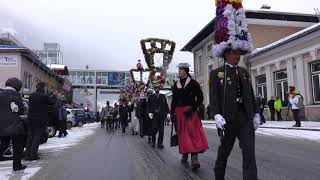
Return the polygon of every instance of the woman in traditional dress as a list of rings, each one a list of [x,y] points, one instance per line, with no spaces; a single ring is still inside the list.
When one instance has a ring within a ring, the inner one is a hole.
[[[198,160],[198,154],[205,152],[208,148],[208,144],[207,139],[204,132],[201,121],[199,117],[198,110],[203,101],[203,94],[201,89],[199,83],[192,78],[189,73],[189,69],[190,65],[187,63],[181,63],[178,65],[179,71],[179,80],[175,82],[171,92],[173,93],[172,100],[171,109],[172,117],[175,117],[175,125],[178,135],[179,149],[179,153],[182,154],[182,158],[181,163],[188,163],[188,155],[191,154],[191,158],[192,166],[193,170],[200,168],[200,164]]]

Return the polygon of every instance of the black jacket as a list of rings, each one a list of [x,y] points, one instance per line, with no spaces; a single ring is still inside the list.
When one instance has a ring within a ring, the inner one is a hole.
[[[209,92],[210,100],[210,111],[213,117],[218,114],[225,116],[226,120],[230,118],[238,118],[232,116],[235,108],[236,104],[237,93],[236,82],[235,82],[237,78],[235,73],[233,73],[230,67],[226,65],[227,73],[227,82],[225,82],[224,74],[224,67],[217,68],[216,70],[211,71],[210,76]],[[243,105],[245,109],[247,116],[248,120],[254,118],[254,114],[258,113],[258,109],[256,103],[256,99],[253,90],[250,76],[246,69],[242,68],[243,67],[238,67],[238,73],[240,77],[242,97],[243,101]],[[226,83],[225,107],[223,108],[224,88],[225,83]],[[224,113],[223,110],[224,109]]]
[[[20,94],[17,91],[9,89],[4,89],[0,94],[0,135],[1,137],[8,136],[12,136],[17,135],[24,134],[24,130],[23,123],[19,115],[22,115],[24,110],[23,107],[24,109],[22,98]],[[12,102],[13,102],[18,106],[19,110],[19,112],[15,113],[16,112],[12,112],[10,104]]]
[[[56,98],[52,97],[50,97],[46,94],[37,92],[33,93],[32,93],[29,98],[29,108],[28,123],[30,127],[44,127],[47,125],[48,121],[48,105],[52,105],[56,103],[55,102]],[[55,117],[58,118],[60,117]]]
[[[275,100],[272,100],[272,99],[268,101],[268,106],[270,110],[275,110],[274,106]]]
[[[196,111],[197,111],[200,106],[203,102],[203,93],[200,86],[198,82],[193,79],[192,78],[188,84],[187,84],[185,88],[180,88],[180,90],[177,86],[177,82],[175,82],[173,88],[172,86],[172,90],[173,96],[172,94],[171,112],[173,116],[175,114],[175,110],[178,106],[179,107],[191,106],[195,112]]]
[[[147,108],[147,114],[151,113],[154,114],[159,114],[161,119],[165,119],[167,114],[169,113],[169,109],[166,97],[164,94],[160,94],[160,92],[157,96],[157,94],[153,94],[148,97]],[[159,112],[156,112],[157,111]]]
[[[119,105],[119,110],[120,120],[123,121],[128,121],[128,118],[129,110],[128,106],[125,106],[121,105],[120,107]]]

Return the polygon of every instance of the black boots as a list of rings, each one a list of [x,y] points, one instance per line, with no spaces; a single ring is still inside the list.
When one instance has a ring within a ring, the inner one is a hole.
[[[188,154],[183,154],[182,156],[181,163],[184,164],[188,163]]]
[[[198,156],[199,155],[195,154],[194,155],[193,154],[191,158],[192,164],[192,170],[196,170],[200,168],[200,164],[198,160]]]
[[[18,171],[23,170],[27,168],[27,166],[19,164],[21,165],[14,167],[13,166],[13,171]]]

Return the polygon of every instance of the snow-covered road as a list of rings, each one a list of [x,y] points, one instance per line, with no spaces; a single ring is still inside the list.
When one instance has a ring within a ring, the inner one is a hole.
[[[256,132],[256,134],[278,137],[283,137],[296,139],[309,140],[313,141],[318,142],[320,143],[320,131],[313,131],[301,130],[297,130],[291,129],[293,130],[283,129],[275,129],[263,128],[259,128]],[[204,127],[210,129],[216,129],[215,124],[205,124]],[[285,127],[291,122],[285,122],[287,123],[282,123],[282,126]],[[314,123],[309,123],[308,122],[309,126],[314,126]]]
[[[12,161],[8,161],[0,162],[0,180],[10,180],[8,179],[26,180],[28,179],[38,172],[44,164],[48,162],[48,159],[53,157],[60,156],[63,151],[64,150],[78,144],[87,137],[93,134],[98,127],[99,127],[99,123],[93,123],[91,124],[86,124],[81,128],[75,127],[68,131],[69,135],[65,138],[58,138],[56,137],[48,139],[47,143],[40,146],[39,151],[41,159],[38,161],[29,162],[23,161],[23,164],[25,164],[29,167],[23,171],[17,172],[12,172]]]

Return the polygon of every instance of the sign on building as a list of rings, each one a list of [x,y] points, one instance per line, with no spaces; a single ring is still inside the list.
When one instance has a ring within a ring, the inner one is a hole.
[[[13,67],[17,66],[18,58],[17,56],[7,55],[0,55],[0,67]]]

